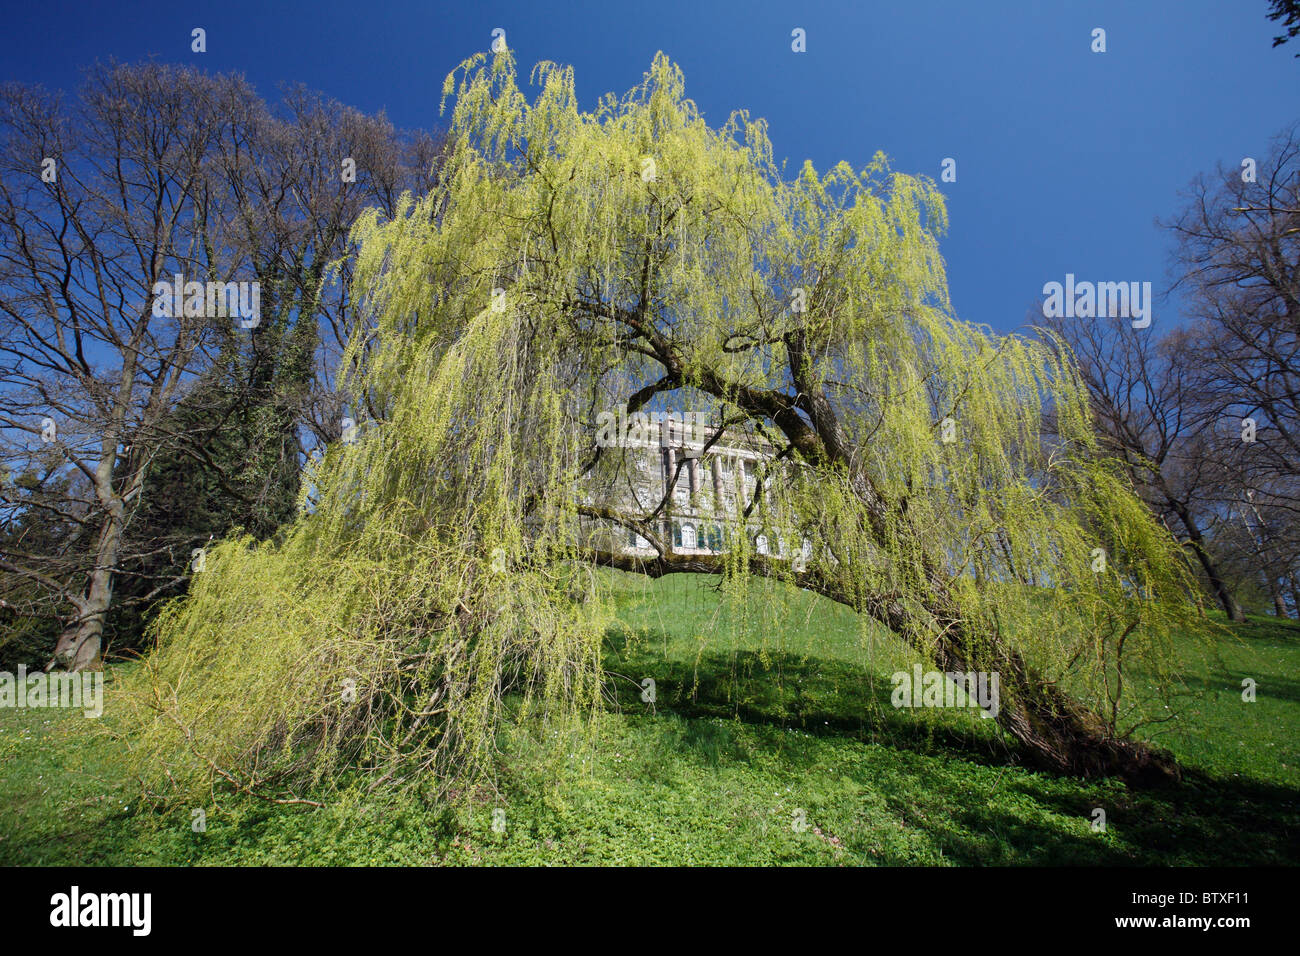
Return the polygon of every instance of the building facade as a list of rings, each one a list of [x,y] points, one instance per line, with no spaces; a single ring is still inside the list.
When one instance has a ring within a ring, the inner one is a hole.
[[[769,495],[756,496],[760,481],[774,482],[773,472],[777,467],[775,449],[761,438],[722,434],[689,415],[637,413],[629,423],[620,411],[617,429],[606,432],[598,442],[621,456],[620,476],[607,491],[607,504],[621,512],[639,516],[651,514],[663,505],[656,523],[659,536],[678,555],[714,555],[729,551],[733,535],[744,532],[754,553],[774,558],[806,560],[812,545],[795,537],[793,516],[781,514]],[[655,557],[655,549],[641,535],[615,524],[608,528],[620,553],[646,557]],[[748,508],[750,515],[738,521]]]

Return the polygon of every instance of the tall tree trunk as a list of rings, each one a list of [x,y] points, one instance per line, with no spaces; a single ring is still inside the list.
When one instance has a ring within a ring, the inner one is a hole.
[[[1169,504],[1178,516],[1186,531],[1193,550],[1210,584],[1213,593],[1231,621],[1240,623],[1245,621],[1245,614],[1221,575],[1215,562],[1206,549],[1202,532],[1188,509],[1180,503],[1170,500]]]
[[[104,623],[112,602],[113,570],[116,566],[122,531],[121,506],[117,501],[117,508],[110,513],[101,532],[97,549],[95,568],[91,573],[76,621],[61,634],[56,644],[53,664],[59,664],[72,672],[102,667],[102,640]]]
[[[49,666],[60,664],[72,672],[102,667],[102,639],[105,620],[112,601],[113,575],[117,568],[125,523],[125,500],[140,493],[143,480],[143,469],[138,467],[130,477],[128,495],[118,495],[113,487],[117,455],[117,431],[111,429],[103,439],[100,459],[95,475],[96,494],[104,509],[104,516],[96,546],[94,566],[90,574],[85,593],[78,605],[78,619],[61,634],[56,644],[54,659]]]
[[[1283,620],[1289,617],[1280,583],[1276,578],[1269,577],[1269,585],[1274,606],[1276,616]]]

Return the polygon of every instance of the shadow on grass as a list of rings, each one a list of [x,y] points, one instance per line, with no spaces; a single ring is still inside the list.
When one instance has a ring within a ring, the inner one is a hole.
[[[1208,678],[1196,676],[1182,675],[1180,681],[1192,695],[1193,699],[1200,694],[1240,696],[1243,689],[1240,682],[1242,678],[1254,676],[1244,671],[1239,674],[1225,672],[1223,676]],[[1255,675],[1256,684],[1254,689],[1259,697],[1266,697],[1300,703],[1300,680],[1280,676],[1276,674]]]
[[[922,753],[960,752],[965,759],[993,766],[1005,766],[1016,752],[994,727],[976,733],[963,728],[965,709],[957,716],[931,711],[924,714],[891,705],[892,682],[851,663],[786,653],[745,651],[704,654],[692,661],[663,658],[612,638],[613,653],[608,668],[639,680],[649,676],[656,681],[655,711],[667,710],[686,718],[731,717],[749,724],[799,730],[816,737],[848,738],[866,743],[884,743]],[[613,681],[619,707],[625,712],[644,713],[648,706],[641,698],[642,689],[627,680]]]
[[[638,680],[648,676],[656,680],[655,714],[686,721],[675,733],[678,749],[693,749],[708,764],[738,757],[726,731],[708,718],[735,720],[765,732],[764,737],[796,771],[813,760],[779,732],[795,730],[814,737],[847,739],[893,751],[873,767],[873,783],[899,821],[916,820],[950,861],[966,864],[1084,864],[1279,865],[1300,863],[1300,790],[1235,774],[1220,777],[1186,765],[1183,784],[1149,791],[1131,790],[1117,780],[1085,781],[1028,770],[1015,744],[994,728],[974,725],[968,731],[954,712],[920,714],[891,706],[891,681],[850,662],[772,652],[705,653],[688,661],[655,654],[656,641],[611,639],[610,668]],[[645,714],[650,708],[631,681],[616,681],[618,704],[628,714]],[[986,793],[972,783],[971,763],[1002,772]],[[1268,678],[1272,694],[1289,697],[1300,692],[1298,682]],[[1107,831],[1094,832],[1090,826],[1098,807],[1106,812]],[[1188,683],[1217,691],[1215,684],[1192,678]],[[879,862],[891,862],[886,849]],[[1035,812],[1024,813],[1026,799]]]
[[[1221,778],[1185,766],[1181,785],[1147,791],[1119,788],[1103,793],[1066,793],[1020,779],[1009,785],[1060,815],[1075,815],[1092,822],[1095,809],[1104,809],[1106,825],[1111,833],[1120,835],[1130,851],[1099,862],[1144,864],[1176,862],[1191,865],[1294,865],[1300,861],[1300,790],[1242,777]],[[1062,862],[1079,862],[1072,858]]]

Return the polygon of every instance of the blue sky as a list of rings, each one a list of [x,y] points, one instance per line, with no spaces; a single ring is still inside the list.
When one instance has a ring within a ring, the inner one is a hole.
[[[1170,237],[1153,223],[1178,209],[1178,193],[1197,172],[1263,154],[1270,136],[1300,119],[1300,41],[1273,50],[1267,0],[906,0],[842,2],[709,2],[451,3],[371,0],[138,2],[4,2],[1,78],[71,89],[82,66],[109,57],[197,63],[209,71],[241,71],[269,98],[281,82],[302,82],[366,111],[384,108],[397,125],[437,126],[440,82],[465,56],[489,46],[493,28],[502,27],[523,71],[542,58],[574,65],[583,105],[634,85],[659,49],[683,66],[690,95],[715,125],[737,107],[768,119],[775,151],[795,172],[807,157],[822,170],[841,159],[861,166],[880,148],[900,170],[939,178],[944,157],[957,159],[957,182],[940,184],[949,201],[951,228],[942,245],[957,314],[1002,330],[1017,328],[1042,299],[1042,285],[1072,272],[1083,281],[1150,281],[1166,289]],[[1154,329],[1177,321],[1178,303],[1156,300]],[[207,53],[190,53],[190,30],[207,30]],[[1090,51],[1094,27],[1106,29],[1107,53]],[[806,30],[807,53],[791,52],[791,30]]]

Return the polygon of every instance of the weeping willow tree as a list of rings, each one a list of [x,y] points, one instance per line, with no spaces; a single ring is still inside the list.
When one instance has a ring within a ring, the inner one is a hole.
[[[682,73],[661,54],[637,88],[580,111],[571,70],[544,62],[532,72],[533,101],[522,94],[509,50],[469,59],[446,79],[453,147],[441,183],[425,197],[407,197],[391,220],[371,212],[355,225],[355,291],[371,319],[346,352],[342,378],[361,423],[357,435],[307,465],[300,518],[274,547],[233,539],[210,550],[188,596],[158,619],[155,648],[136,681],[131,739],[150,786],[190,789],[222,782],[265,795],[304,793],[348,767],[369,774],[373,787],[436,780],[459,786],[490,769],[504,727],[523,728],[540,740],[571,741],[603,708],[602,637],[613,618],[606,567],[646,575],[717,574],[739,607],[756,587],[769,609],[799,586],[879,622],[944,672],[997,672],[1002,690],[997,722],[1027,760],[1061,772],[1146,779],[1178,776],[1173,759],[1130,733],[1144,706],[1125,678],[1140,670],[1143,687],[1164,686],[1171,636],[1189,621],[1188,581],[1175,544],[1143,507],[1093,437],[1084,386],[1058,351],[1029,338],[996,335],[953,317],[938,243],[947,213],[933,182],[891,171],[885,159],[788,176],[774,161],[764,124],[741,111],[713,130],[685,96]],[[681,549],[669,530],[670,496],[645,507],[618,493],[637,468],[632,451],[597,441],[601,411],[683,407],[708,417],[714,439],[763,445],[770,453],[730,517],[726,548]],[[806,542],[798,555],[756,546],[756,530],[775,541]],[[649,548],[620,547],[636,533]]]

